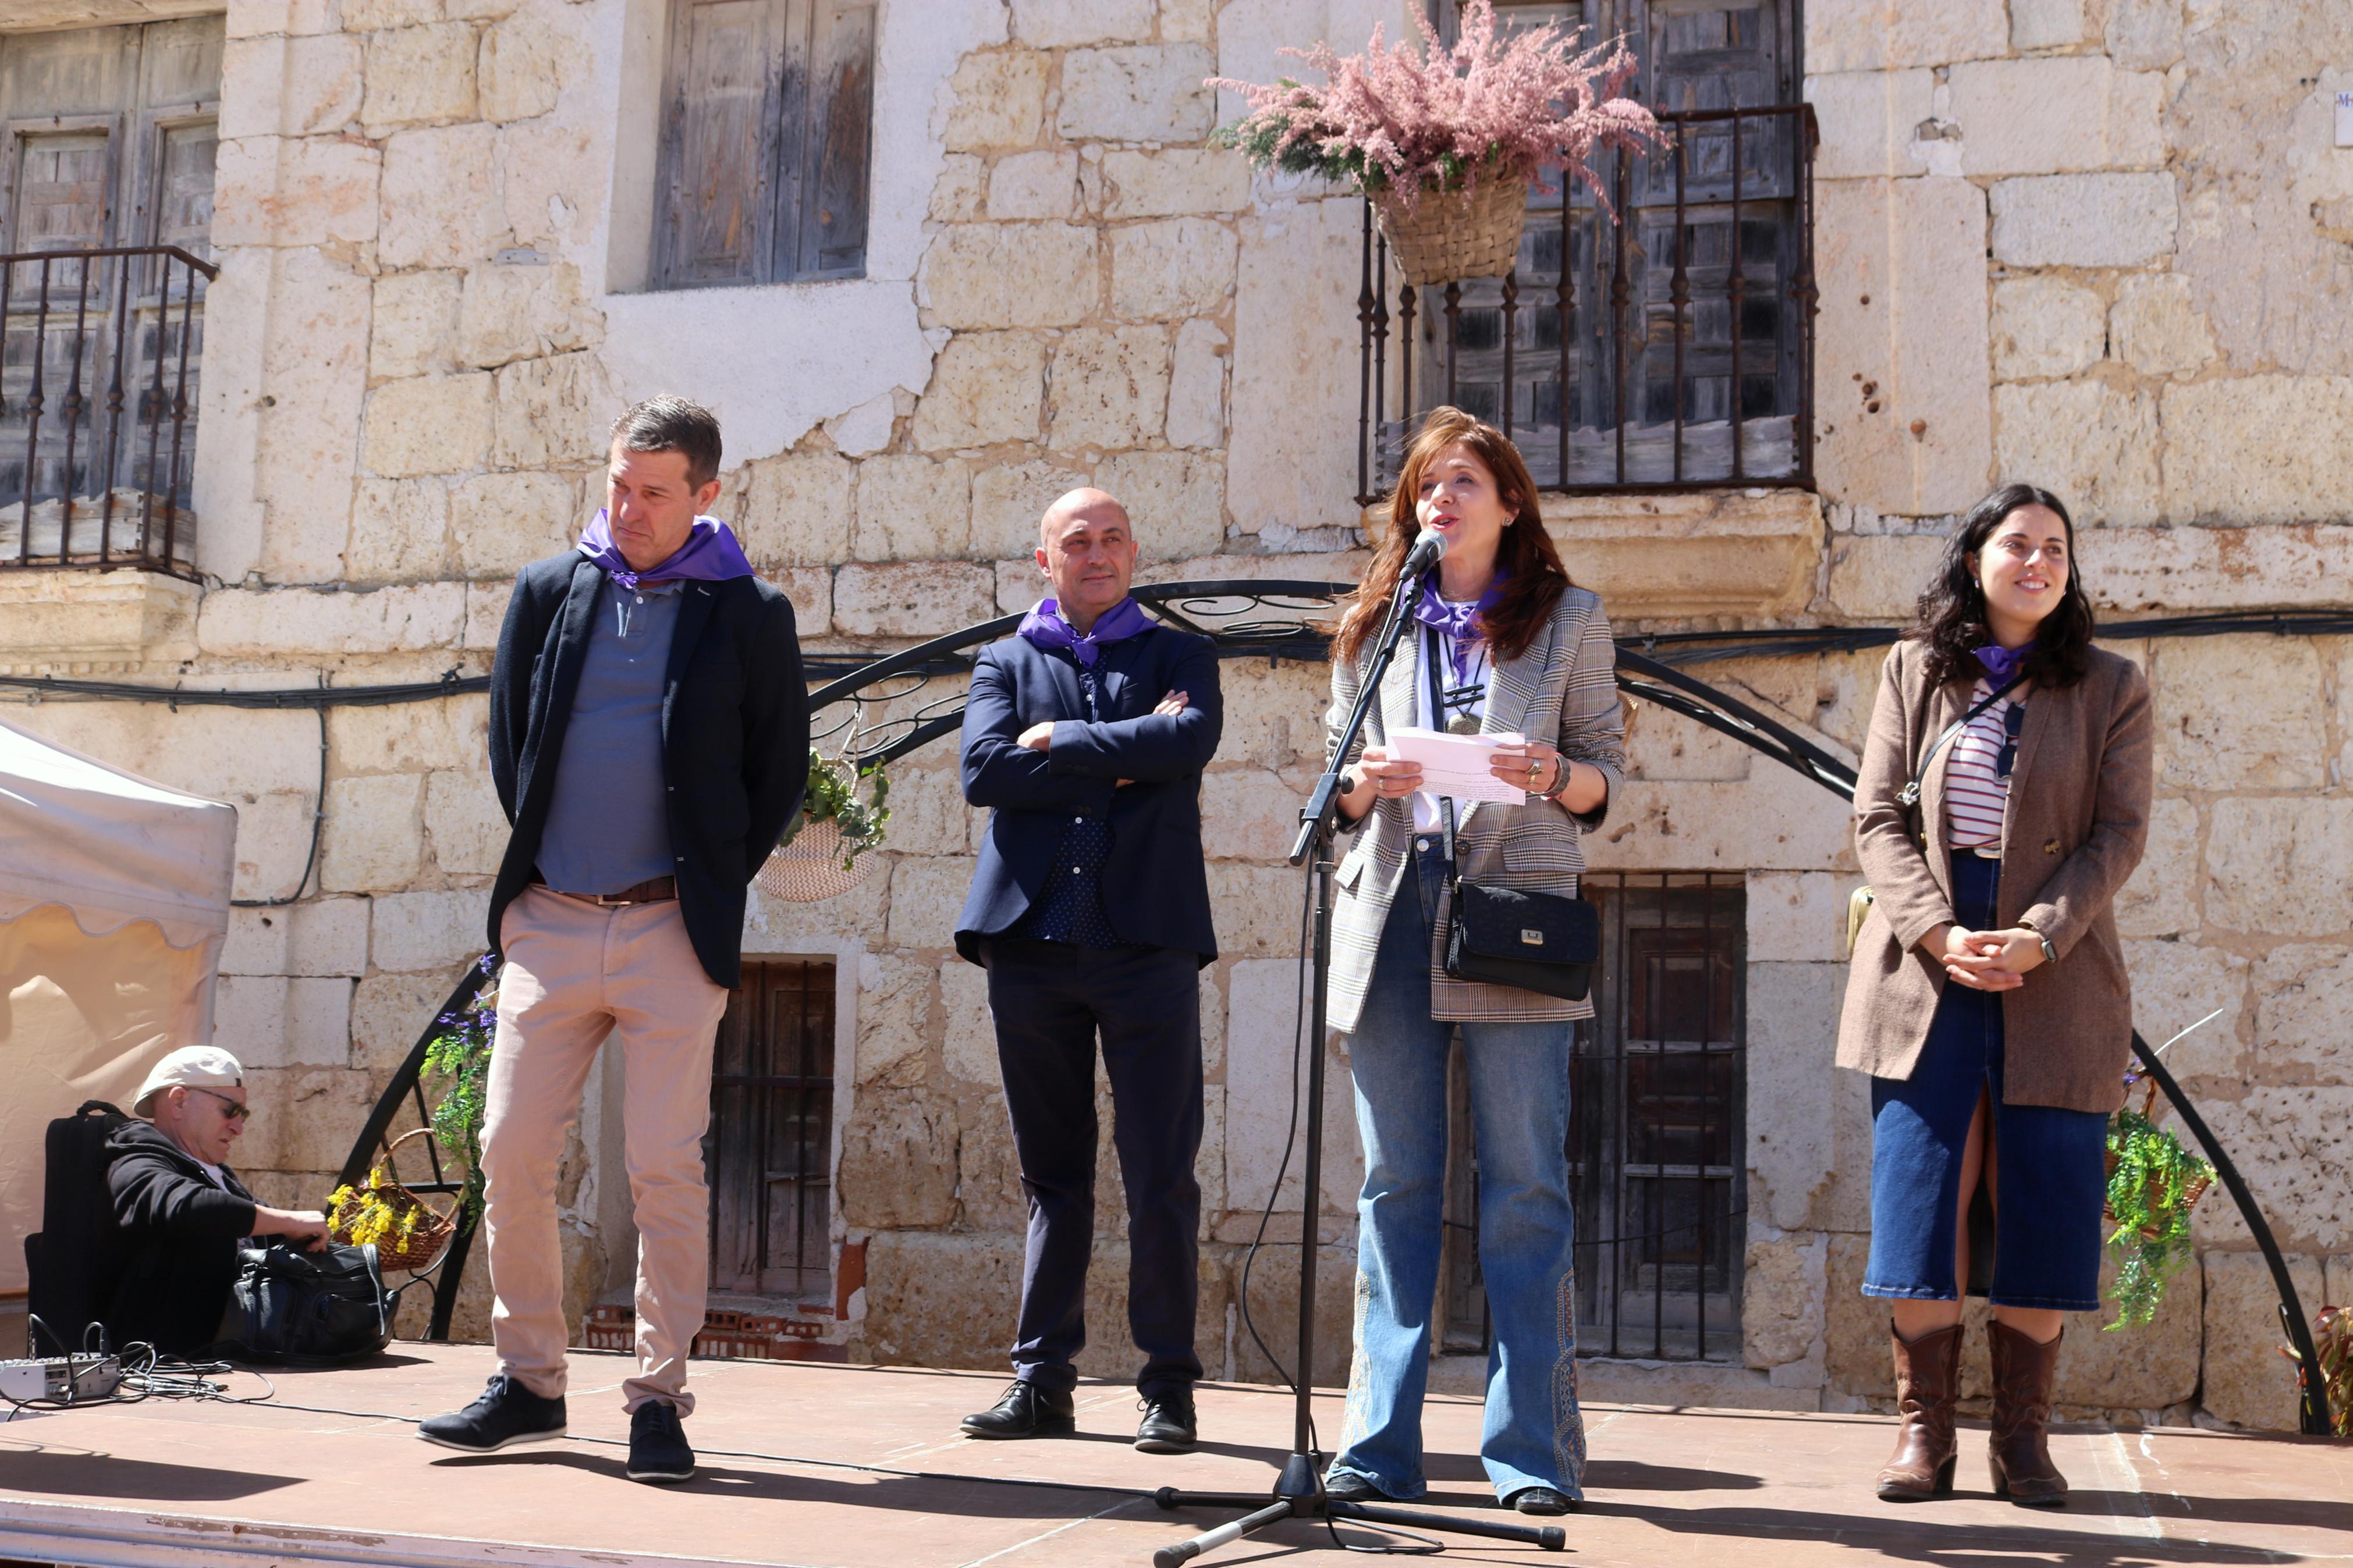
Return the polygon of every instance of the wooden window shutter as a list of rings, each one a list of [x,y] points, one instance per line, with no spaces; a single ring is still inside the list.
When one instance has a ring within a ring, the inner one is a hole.
[[[663,186],[666,195],[658,237],[656,274],[659,286],[674,288],[765,281],[771,270],[773,190],[785,0],[679,0],[671,41],[670,108],[664,129]]]
[[[875,17],[874,0],[794,0],[794,25],[786,65],[785,164],[779,209],[776,277],[805,279],[861,276],[865,268]]]
[[[862,276],[865,264],[876,0],[678,0],[670,44],[669,104],[663,128],[661,223],[655,251],[655,287],[668,289]]]

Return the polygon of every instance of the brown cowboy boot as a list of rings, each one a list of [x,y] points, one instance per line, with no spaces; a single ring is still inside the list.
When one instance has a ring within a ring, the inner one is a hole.
[[[1959,1323],[1905,1341],[1890,1324],[1901,1424],[1894,1453],[1877,1477],[1877,1495],[1884,1501],[1918,1501],[1950,1493],[1956,1457],[1955,1412],[1963,1329]]]
[[[2069,1488],[2048,1454],[2046,1436],[2062,1335],[2043,1344],[1998,1321],[1988,1321],[1994,1394],[1989,1457],[1994,1494],[2026,1507],[2064,1507]]]

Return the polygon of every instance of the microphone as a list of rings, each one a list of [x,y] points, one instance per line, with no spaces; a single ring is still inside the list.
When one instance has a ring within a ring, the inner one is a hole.
[[[1433,529],[1424,528],[1419,533],[1401,568],[1398,583],[1400,591],[1418,584],[1441,560],[1447,550],[1447,540],[1443,534]]]

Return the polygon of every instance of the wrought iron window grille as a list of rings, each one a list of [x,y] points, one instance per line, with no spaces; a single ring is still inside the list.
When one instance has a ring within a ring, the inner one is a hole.
[[[1810,104],[1656,111],[1671,144],[1654,155],[1620,152],[1607,172],[1616,224],[1590,195],[1554,182],[1535,184],[1518,265],[1501,279],[1451,282],[1430,295],[1400,283],[1366,203],[1362,222],[1357,505],[1372,506],[1392,483],[1421,417],[1437,405],[1457,405],[1504,428],[1519,446],[1540,489],[1572,493],[1663,491],[1726,486],[1812,489],[1814,375],[1813,162],[1820,133]]]
[[[174,245],[0,254],[0,568],[139,567],[194,577],[195,519],[189,509],[205,294],[218,268]]]

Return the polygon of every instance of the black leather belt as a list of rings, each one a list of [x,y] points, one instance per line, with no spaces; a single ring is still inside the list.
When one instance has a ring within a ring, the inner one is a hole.
[[[675,877],[664,876],[649,879],[619,892],[608,894],[593,894],[571,892],[551,888],[540,878],[534,877],[533,884],[564,898],[600,907],[609,908],[646,903],[674,900],[677,897]]]

